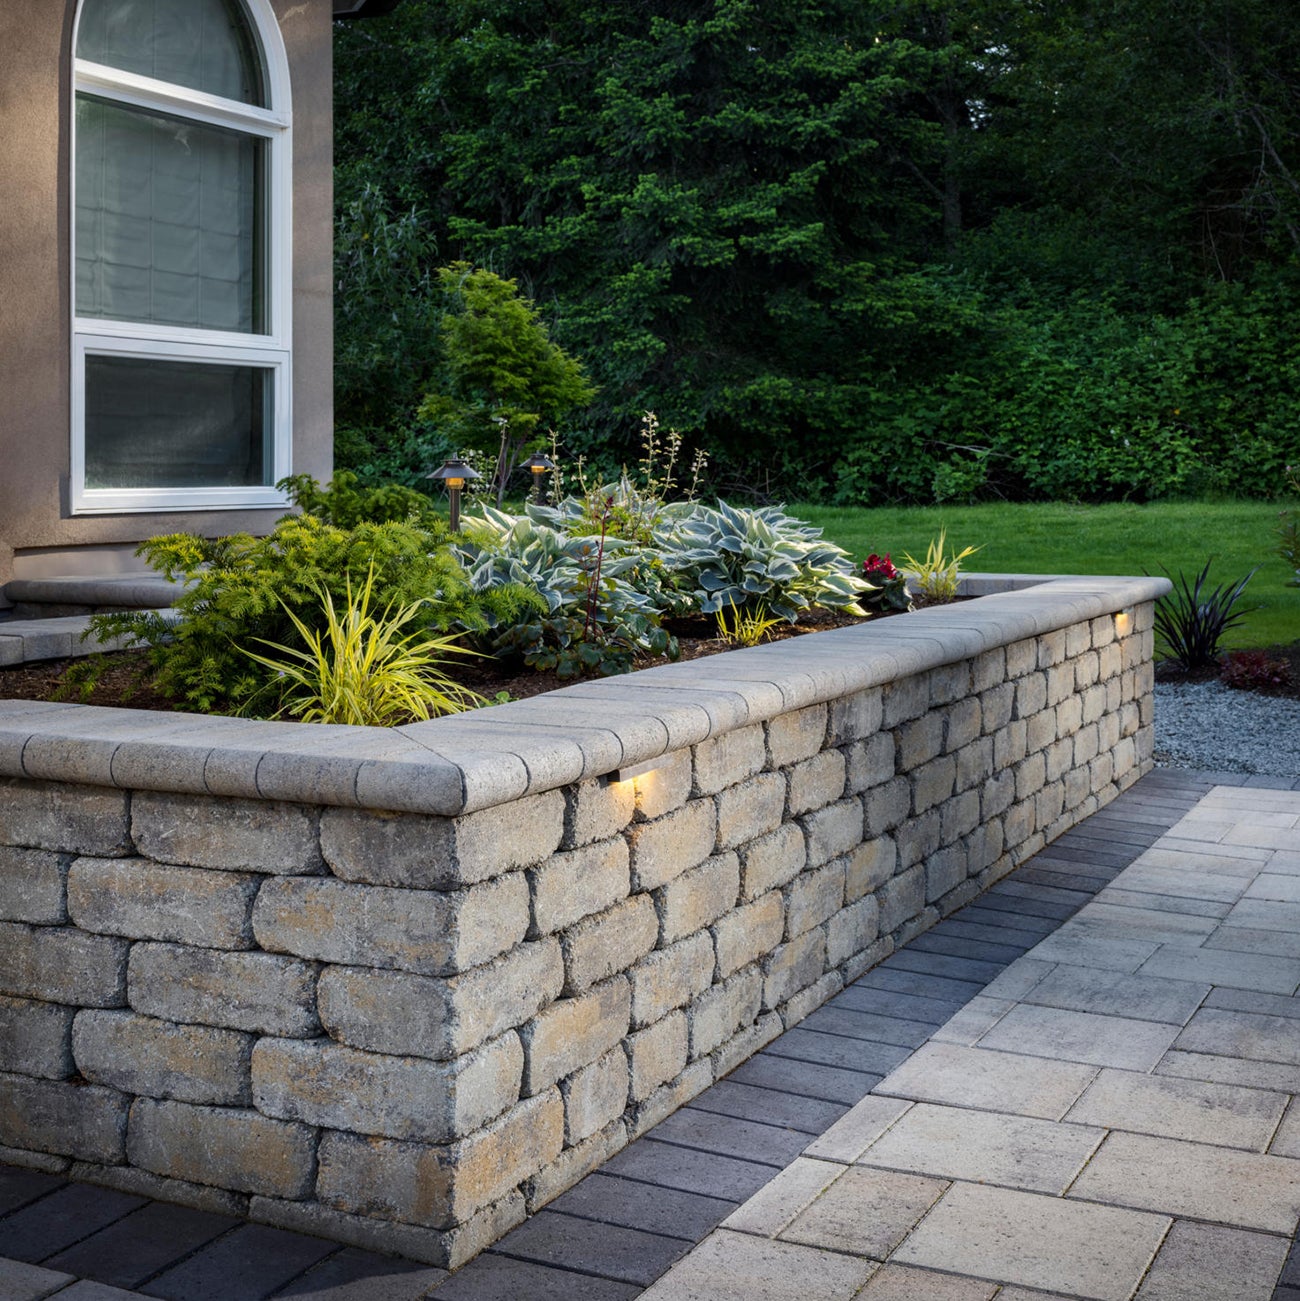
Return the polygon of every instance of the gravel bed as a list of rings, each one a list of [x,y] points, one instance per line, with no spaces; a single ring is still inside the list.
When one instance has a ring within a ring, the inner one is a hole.
[[[1216,681],[1196,683],[1157,683],[1155,687],[1155,758],[1157,765],[1300,778],[1300,700],[1231,689]]]

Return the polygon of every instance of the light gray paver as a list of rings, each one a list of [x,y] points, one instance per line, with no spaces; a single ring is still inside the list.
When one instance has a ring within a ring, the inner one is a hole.
[[[1052,971],[1056,964],[1022,956],[1014,962],[988,984],[983,991],[983,996],[1009,1000],[1022,998]]]
[[[1085,906],[1073,919],[1073,927],[1103,935],[1110,941],[1139,941],[1178,947],[1197,947],[1216,927],[1218,920],[1164,911],[1094,902]]]
[[[1295,1158],[1300,1158],[1300,1104],[1293,1098],[1267,1150],[1273,1155]]]
[[[1023,997],[1024,1002],[1046,1006],[1184,1026],[1209,993],[1211,986],[1207,984],[1062,965],[1048,975]]]
[[[1006,1014],[979,1042],[981,1048],[1005,1050],[1053,1059],[1135,1070],[1151,1070],[1179,1034],[1179,1027],[1115,1016],[1022,1004]]]
[[[725,1219],[721,1227],[773,1238],[845,1171],[841,1163],[812,1159],[802,1155],[789,1165]]]
[[[1300,961],[1265,955],[1254,955],[1207,948],[1190,948],[1166,946],[1157,951],[1140,969],[1140,974],[1192,981],[1278,994],[1292,994],[1300,985]]]
[[[42,1268],[36,1265],[6,1258],[0,1258],[0,1295],[7,1301],[39,1301],[74,1282],[75,1276]]]
[[[1182,1051],[1207,1053],[1241,1059],[1276,1062],[1300,1066],[1300,1021],[1293,1018],[1214,1008],[1205,1008],[1197,1012],[1172,1045]]]
[[[1030,950],[1027,957],[1039,961],[1130,973],[1134,972],[1158,950],[1158,942],[1112,940],[1101,937],[1094,931],[1067,924]]]
[[[945,1181],[861,1167],[851,1167],[780,1233],[780,1239],[884,1260],[947,1189]]]
[[[1257,876],[1247,889],[1244,896],[1247,899],[1257,899],[1286,902],[1300,904],[1300,876],[1265,872]]]
[[[1262,1152],[1273,1134],[1287,1099],[1283,1093],[1109,1069],[1103,1070],[1065,1119],[1071,1122]]]
[[[932,1041],[972,1046],[1008,1012],[1016,1005],[1013,1001],[980,995],[973,999],[950,1018],[948,1022],[931,1036]]]
[[[1170,1225],[1167,1217],[1016,1191],[957,1183],[896,1252],[895,1260],[1104,1301],[1128,1301]]]
[[[1176,1220],[1138,1293],[1138,1301],[1269,1301],[1288,1250],[1287,1240],[1272,1235]]]
[[[792,1243],[718,1230],[707,1238],[642,1295],[645,1301],[804,1301],[813,1296],[822,1301],[849,1301],[879,1266],[876,1262]]]
[[[1244,1061],[1209,1054],[1193,1053],[1172,1050],[1158,1063],[1154,1073],[1163,1076],[1175,1076],[1200,1080],[1289,1093],[1300,1093],[1300,1068],[1279,1063]]]
[[[1300,933],[1224,925],[1206,939],[1204,947],[1208,949],[1220,949],[1300,959]]]
[[[817,1139],[804,1148],[804,1156],[848,1163],[852,1162],[914,1104],[890,1098],[869,1095],[856,1104]]]
[[[997,1292],[997,1285],[985,1281],[942,1274],[907,1266],[889,1264],[882,1267],[871,1279],[855,1301],[959,1301],[989,1301]]]
[[[1095,1067],[973,1047],[928,1043],[877,1084],[875,1093],[1056,1120],[1066,1113],[1097,1073]]]
[[[1300,1161],[1175,1140],[1112,1132],[1071,1190],[1069,1196],[1278,1233],[1293,1234],[1300,1212]]]
[[[1300,904],[1258,899],[1244,899],[1235,905],[1228,915],[1227,922],[1235,926],[1292,932],[1300,928]]]
[[[1049,1193],[1063,1193],[1104,1138],[1104,1129],[1060,1122],[918,1103],[860,1157],[859,1163],[953,1179],[975,1181]]]

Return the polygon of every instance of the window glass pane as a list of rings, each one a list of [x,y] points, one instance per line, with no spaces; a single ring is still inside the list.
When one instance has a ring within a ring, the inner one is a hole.
[[[272,372],[259,367],[88,355],[86,359],[85,479],[87,489],[130,488],[259,486],[272,484]]]
[[[255,40],[239,0],[84,0],[78,30],[76,57],[257,106],[265,106],[264,80]]]
[[[81,316],[252,333],[264,332],[260,202],[265,144],[259,138],[79,95],[76,128],[76,311]]]

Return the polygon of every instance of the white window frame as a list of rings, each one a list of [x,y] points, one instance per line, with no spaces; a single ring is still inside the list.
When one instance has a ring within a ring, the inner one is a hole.
[[[271,485],[292,473],[292,122],[288,58],[270,0],[240,0],[253,31],[270,107],[261,108],[74,57],[82,7],[73,31],[73,82],[71,171],[71,311],[73,324],[71,388],[70,507],[74,515],[284,507],[288,498]],[[76,170],[76,95],[83,93],[127,107],[156,111],[260,138],[265,142],[263,228],[265,260],[266,333],[250,334],[76,316],[75,182]],[[273,399],[271,425],[263,434],[272,440],[272,472],[269,486],[88,489],[85,479],[85,364],[87,356],[112,356],[151,360],[182,360],[257,367],[271,371]]]

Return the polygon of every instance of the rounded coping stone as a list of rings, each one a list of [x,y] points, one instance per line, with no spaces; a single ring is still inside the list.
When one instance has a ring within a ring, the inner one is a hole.
[[[969,574],[962,582],[980,601],[921,610],[906,618],[826,631],[812,645],[800,638],[725,653],[687,663],[656,666],[628,678],[593,679],[532,699],[491,706],[492,723],[463,714],[397,728],[347,728],[42,702],[0,701],[0,776],[455,816],[654,760],[713,735],[976,656],[983,652],[1152,601],[1172,589],[1167,578]]]

